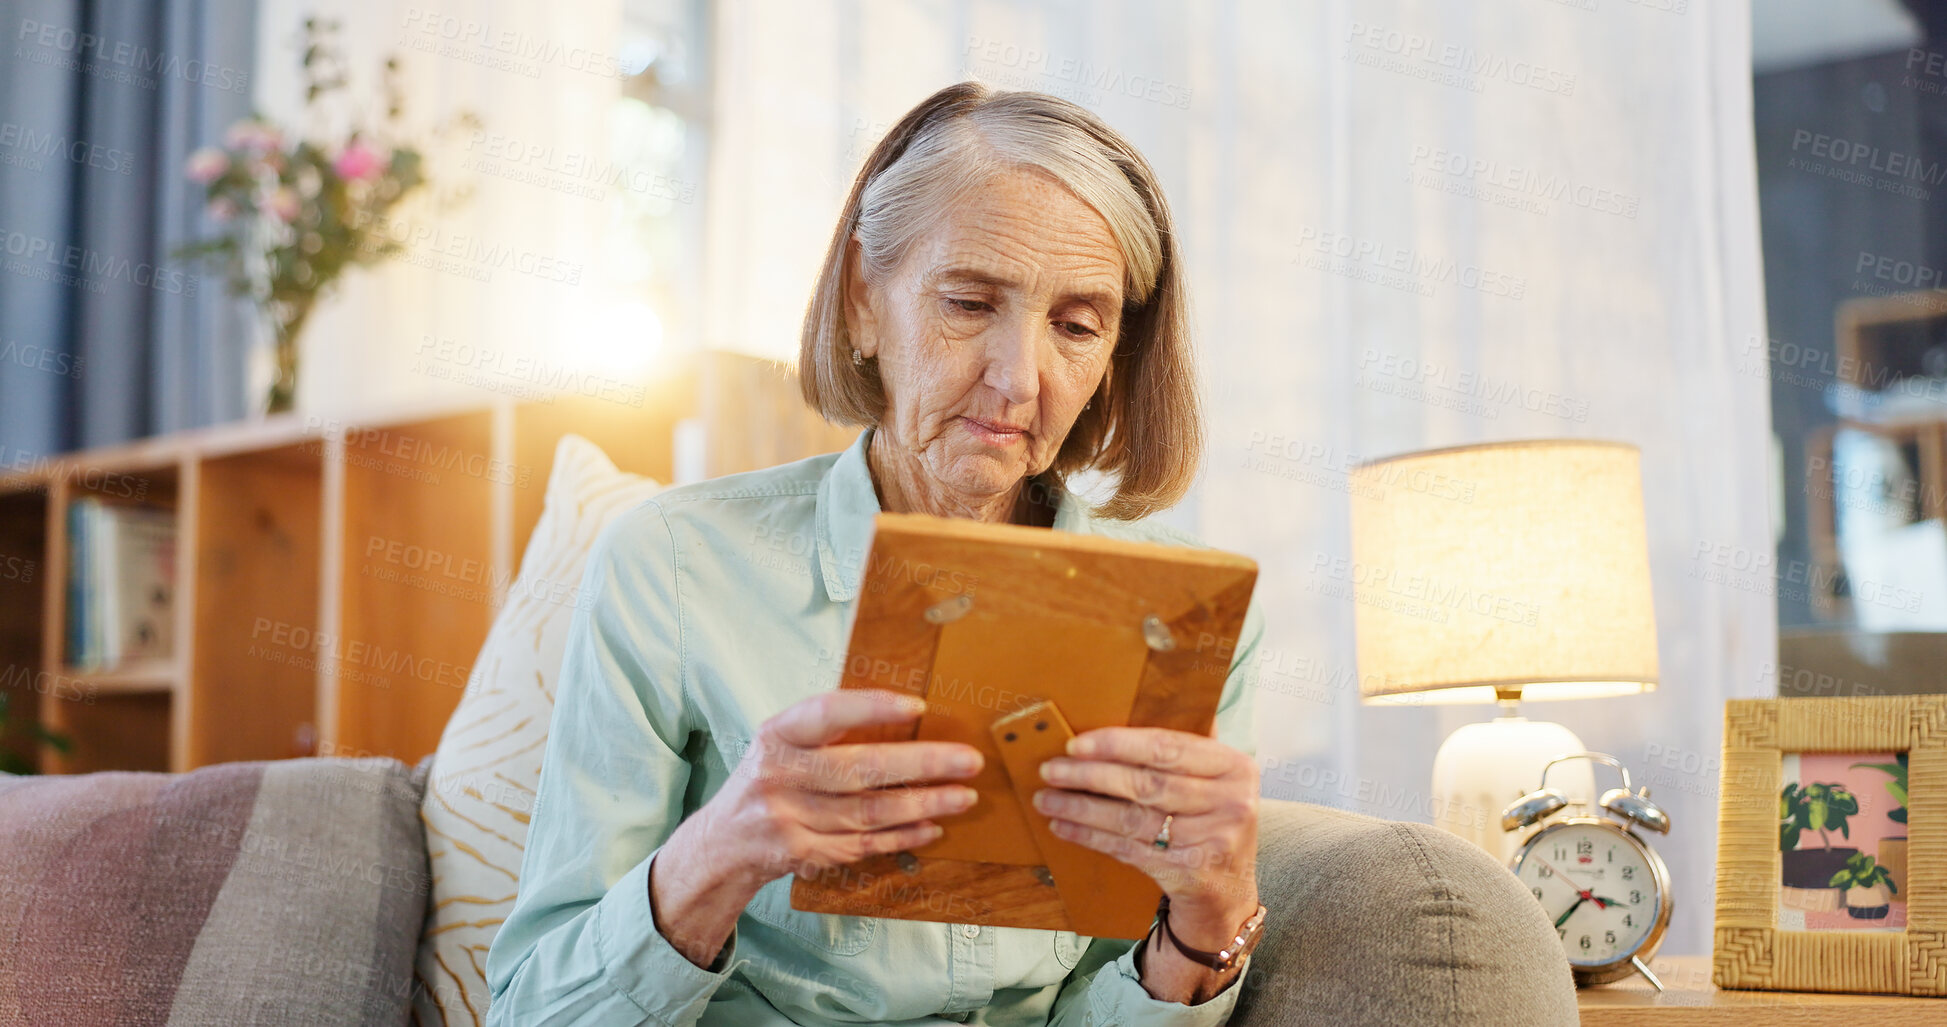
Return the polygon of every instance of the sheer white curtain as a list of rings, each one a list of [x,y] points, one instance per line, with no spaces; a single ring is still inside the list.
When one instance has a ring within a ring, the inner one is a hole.
[[[1675,825],[1663,849],[1676,875],[1680,910],[1665,952],[1708,952],[1722,699],[1767,694],[1776,636],[1771,576],[1741,570],[1770,551],[1770,454],[1753,160],[1747,4],[1551,3],[1378,2],[1279,3],[729,2],[719,8],[717,137],[709,191],[706,334],[709,344],[789,357],[817,260],[857,163],[890,122],[936,87],[966,77],[1065,95],[1095,110],[1141,145],[1164,179],[1184,237],[1210,404],[1207,474],[1175,518],[1210,541],[1257,557],[1270,624],[1259,737],[1267,793],[1420,820],[1433,751],[1454,726],[1491,715],[1485,708],[1366,709],[1357,704],[1350,602],[1321,593],[1332,559],[1350,557],[1343,471],[1359,458],[1475,441],[1552,436],[1619,438],[1642,447],[1664,686],[1651,696],[1529,706],[1529,716],[1560,721],[1649,780]]]
[[[380,64],[387,54],[400,58],[408,121],[423,128],[467,110],[482,119],[480,133],[457,131],[426,156],[435,183],[472,189],[465,202],[441,208],[426,194],[401,204],[384,226],[409,252],[377,269],[348,271],[333,299],[320,305],[302,339],[298,408],[314,415],[490,395],[523,396],[556,378],[533,362],[548,361],[582,375],[636,375],[630,351],[650,344],[655,328],[623,318],[603,273],[610,187],[601,188],[620,77],[614,73],[622,0],[452,0],[264,0],[260,10],[257,103],[282,125],[303,125],[303,87],[296,44],[304,18],[338,19],[355,98],[318,131],[342,140],[350,109],[372,124],[385,111],[376,91]],[[412,139],[425,150],[436,142],[423,132]]]

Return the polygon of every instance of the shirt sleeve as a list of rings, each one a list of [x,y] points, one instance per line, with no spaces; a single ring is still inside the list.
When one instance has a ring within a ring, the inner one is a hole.
[[[1108,1027],[1220,1027],[1228,1022],[1250,970],[1249,956],[1224,990],[1198,1006],[1155,999],[1142,985],[1135,963],[1136,941],[1098,938],[1092,942],[1063,987],[1050,1018],[1050,1027]],[[1252,756],[1256,751],[1252,715],[1257,685],[1258,653],[1263,633],[1263,622],[1256,596],[1249,603],[1216,715],[1216,731],[1218,739]]]
[[[566,644],[515,904],[492,944],[486,964],[490,1024],[591,1023],[693,1025],[736,963],[734,934],[711,972],[691,963],[656,930],[647,882],[652,857],[681,820],[690,769],[681,755],[692,729],[683,695],[676,550],[661,508],[652,502],[635,508],[606,527],[593,545]]]

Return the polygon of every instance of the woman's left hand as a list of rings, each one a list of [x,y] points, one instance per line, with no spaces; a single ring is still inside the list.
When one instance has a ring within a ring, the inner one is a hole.
[[[1186,942],[1213,950],[1228,940],[1259,905],[1254,871],[1258,836],[1259,774],[1253,758],[1210,737],[1160,728],[1112,727],[1084,732],[1069,743],[1067,756],[1050,759],[1041,768],[1047,787],[1034,793],[1035,808],[1051,818],[1051,829],[1059,837],[1108,854],[1145,872],[1170,897],[1172,929]],[[1171,816],[1168,848],[1155,845],[1167,815]]]

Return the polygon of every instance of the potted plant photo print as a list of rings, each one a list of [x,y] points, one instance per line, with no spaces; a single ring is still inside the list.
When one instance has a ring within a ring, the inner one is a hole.
[[[1778,927],[1788,930],[1904,930],[1906,922],[1905,865],[1906,837],[1905,753],[1789,753],[1782,755],[1783,784],[1779,797],[1779,845],[1781,860]]]

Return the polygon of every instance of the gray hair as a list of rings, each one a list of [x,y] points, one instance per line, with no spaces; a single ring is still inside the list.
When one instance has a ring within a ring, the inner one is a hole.
[[[807,402],[833,423],[873,425],[884,415],[886,398],[873,361],[855,367],[845,312],[848,246],[855,235],[861,247],[861,272],[868,283],[883,282],[905,259],[913,244],[955,200],[1004,171],[1025,167],[1046,172],[1104,218],[1125,264],[1124,309],[1119,339],[1104,383],[1064,440],[1050,471],[1058,481],[1069,472],[1093,467],[1116,476],[1117,490],[1097,514],[1130,520],[1172,505],[1190,486],[1200,456],[1202,437],[1179,258],[1169,211],[1153,172],[1134,146],[1089,111],[1057,97],[1026,91],[998,91],[967,81],[942,89],[908,113],[883,138],[858,173],[826,257],[801,333],[800,383]]]

